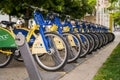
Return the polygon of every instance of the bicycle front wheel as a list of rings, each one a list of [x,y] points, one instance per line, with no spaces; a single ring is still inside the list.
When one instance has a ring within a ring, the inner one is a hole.
[[[40,67],[48,71],[55,71],[60,69],[64,67],[67,62],[68,56],[68,47],[66,43],[66,42],[63,37],[56,33],[52,32],[46,32],[45,35],[46,40],[47,40],[50,51],[50,52],[42,54],[37,54],[33,57],[35,57],[35,59]]]

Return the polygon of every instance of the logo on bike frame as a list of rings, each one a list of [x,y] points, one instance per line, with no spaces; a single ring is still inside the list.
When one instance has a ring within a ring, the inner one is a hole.
[[[0,41],[5,40],[7,40],[9,36],[10,35],[6,34],[4,35],[0,35]]]

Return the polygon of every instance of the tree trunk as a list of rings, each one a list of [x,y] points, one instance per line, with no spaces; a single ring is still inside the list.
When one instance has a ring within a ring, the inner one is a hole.
[[[29,17],[29,10],[27,8],[26,12],[25,17]],[[25,22],[25,27],[28,28],[28,21],[30,21],[26,19]]]
[[[11,14],[10,16],[9,14],[9,20],[11,23],[12,18]]]

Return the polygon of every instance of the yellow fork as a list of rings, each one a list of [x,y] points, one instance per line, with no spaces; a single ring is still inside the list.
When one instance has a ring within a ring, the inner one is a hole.
[[[7,54],[7,55],[11,55],[13,53],[10,51],[6,51],[0,50],[0,53]]]

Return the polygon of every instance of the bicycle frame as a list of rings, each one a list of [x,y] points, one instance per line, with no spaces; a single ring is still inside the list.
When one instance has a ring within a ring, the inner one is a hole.
[[[35,11],[34,14],[34,19],[36,23],[36,26],[35,24],[31,30],[30,30],[23,28],[15,29],[14,32],[16,35],[18,32],[22,32],[26,37],[26,39],[30,46],[31,44],[32,47],[32,53],[35,54],[38,52],[41,53],[47,53],[49,50],[48,44],[48,40],[46,39],[44,35],[44,31],[45,31],[43,27],[44,26],[46,25],[44,21],[43,17],[41,13]],[[39,28],[39,36],[34,33],[36,29],[37,31]],[[36,44],[40,43],[39,44],[39,45]]]
[[[44,31],[45,31],[43,27],[43,25],[46,25],[43,18],[42,14],[35,11],[34,14],[34,19],[36,23],[36,24],[40,26],[39,29],[40,34],[43,40],[44,46],[45,44],[46,51],[49,51],[48,43],[47,40],[44,35]]]
[[[48,21],[48,17],[47,15],[47,20],[48,22],[46,23],[55,24],[58,26],[57,32],[58,30],[59,34],[63,35],[63,32],[61,28],[65,26],[69,27],[69,25],[72,29],[72,25],[71,24],[67,24],[67,23],[63,25],[61,23],[59,17],[56,16],[56,15],[52,15],[54,16],[54,19],[50,21],[49,19]],[[76,46],[77,41],[70,35],[68,35],[68,41],[69,41],[71,46]],[[68,32],[72,32],[72,30],[70,31],[66,31]]]
[[[30,29],[24,28],[17,28],[13,30],[14,35],[15,34],[19,34],[17,33],[20,32],[25,36],[26,36],[26,40],[30,46],[31,45],[32,45],[34,41],[37,36],[34,32],[34,31],[38,29],[35,24],[32,29],[28,30]]]
[[[0,49],[1,47],[0,52],[8,55],[12,54],[12,52],[10,51],[3,51],[2,49],[4,48],[5,49],[12,48],[10,49],[15,48],[16,48],[15,40],[14,39],[14,35],[8,30],[4,28],[0,27],[0,44],[1,42],[0,47]],[[7,41],[7,45],[6,43]]]
[[[2,28],[0,27],[0,41],[6,40],[7,41],[7,39],[9,39],[9,38],[12,39],[12,40],[11,40],[12,42],[10,44],[13,44],[13,41],[12,41],[14,39],[14,35],[11,32],[9,32],[10,31],[4,28]],[[7,46],[4,46],[9,44],[5,44],[5,45],[1,46],[0,47],[7,47]],[[15,47],[15,45],[12,46],[12,45],[10,47]],[[11,36],[9,37],[9,36]],[[3,43],[2,44],[3,44]],[[8,47],[9,47],[9,46]]]
[[[78,21],[75,21],[75,28],[77,28],[77,32],[80,33],[81,33],[80,27],[81,29],[81,27],[78,23]],[[85,41],[83,36],[79,35],[78,34],[79,39],[80,37],[83,43]],[[86,30],[83,31],[87,31],[86,27],[82,22],[82,25],[84,25],[84,29]]]
[[[13,35],[14,38],[15,33],[16,34],[18,34],[18,32],[22,32],[24,36],[25,34],[26,38],[26,41],[30,44],[28,45],[32,45],[32,50],[33,54],[35,51],[37,54],[36,50],[37,52],[39,48],[41,50],[40,53],[42,53],[42,49],[44,53],[47,53],[49,50],[48,43],[46,42],[48,42],[44,35],[44,30],[43,25],[46,25],[43,23],[45,23],[43,19],[42,14],[41,14],[37,12],[34,13],[34,18],[37,24],[41,26],[42,27],[36,26],[32,26],[34,27],[30,30],[26,28],[17,28],[13,30],[10,29],[10,31],[7,31],[12,35]],[[36,29],[37,31],[39,28],[40,35],[39,36],[34,33]],[[5,53],[5,51],[0,50],[0,52]],[[15,40],[13,39],[12,38],[12,42],[13,40],[15,45]],[[38,44],[38,41],[40,45],[35,45]],[[37,40],[35,39],[38,38]],[[16,45],[15,48],[17,47]],[[35,49],[38,48],[37,50]],[[6,30],[5,28],[4,30]],[[8,53],[7,51],[6,53]]]

